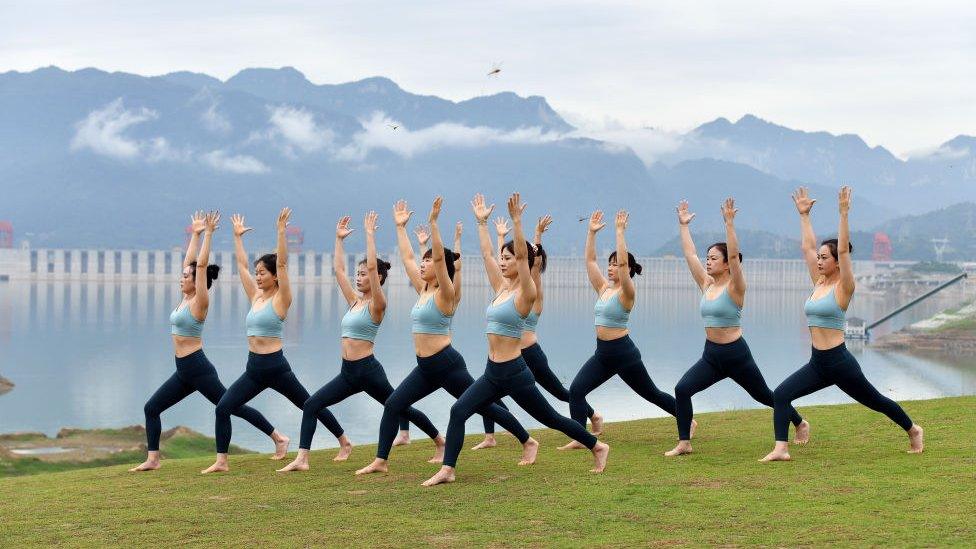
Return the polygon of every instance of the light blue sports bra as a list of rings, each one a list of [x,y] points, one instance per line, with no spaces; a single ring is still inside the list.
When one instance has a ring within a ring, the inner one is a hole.
[[[261,309],[256,311],[252,306],[246,316],[246,334],[248,337],[252,336],[282,338],[284,320],[279,318],[273,307],[273,303],[269,302]]]
[[[594,308],[595,314],[595,325],[614,328],[626,328],[628,323],[630,311],[625,310],[619,299],[619,291],[613,293],[608,299],[604,300],[601,295],[597,300]]]
[[[845,331],[846,321],[846,312],[839,307],[835,295],[835,286],[832,286],[828,293],[822,297],[817,299],[808,298],[805,303],[804,308],[804,312],[807,317],[808,327],[817,327]]]
[[[421,303],[420,299],[416,302],[411,311],[412,329],[412,333],[443,335],[449,335],[452,321],[453,315],[444,315],[436,305],[434,296],[430,296],[425,302]]]
[[[486,334],[492,334],[519,339],[521,339],[525,323],[526,317],[519,315],[515,305],[516,292],[512,292],[510,296],[497,306],[490,302],[486,310],[487,323]]]
[[[703,292],[700,303],[700,313],[706,328],[715,327],[739,327],[741,324],[741,307],[735,304],[728,291],[726,286],[715,299],[707,299],[707,292]]]
[[[171,334],[184,337],[188,337],[201,338],[204,322],[199,321],[194,317],[190,311],[190,305],[188,304],[181,309],[178,307],[172,311],[169,319],[171,324]]]
[[[369,309],[368,301],[361,309],[355,310],[351,307],[343,316],[341,322],[341,337],[372,342],[374,343],[380,324],[373,322]]]
[[[524,326],[524,331],[535,332],[539,321],[540,315],[536,313],[533,308],[529,313],[525,319]]]

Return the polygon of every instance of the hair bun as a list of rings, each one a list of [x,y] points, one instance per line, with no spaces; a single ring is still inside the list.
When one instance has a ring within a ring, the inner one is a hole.
[[[381,259],[377,259],[378,269],[384,270],[388,270],[392,267],[391,263]]]
[[[635,262],[633,269],[636,275],[641,275],[642,273],[643,268],[641,264]]]
[[[452,253],[453,256],[453,260],[456,261],[460,259],[462,254],[455,252]]]
[[[217,280],[220,270],[220,265],[208,265],[207,270],[207,275],[209,279],[213,280]]]

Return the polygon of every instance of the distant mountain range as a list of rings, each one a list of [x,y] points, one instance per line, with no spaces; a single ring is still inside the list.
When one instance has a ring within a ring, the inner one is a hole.
[[[585,231],[578,221],[593,209],[629,208],[633,213],[629,241],[636,251],[652,251],[674,235],[674,206],[680,198],[690,199],[700,231],[720,230],[719,202],[726,195],[737,196],[741,229],[794,238],[796,221],[788,192],[803,181],[819,199],[814,223],[820,233],[836,230],[836,187],[849,181],[857,190],[852,222],[857,228],[876,227],[905,213],[916,213],[976,198],[973,138],[960,136],[926,157],[902,161],[880,147],[868,148],[859,137],[794,131],[748,116],[734,123],[719,118],[682,137],[681,146],[649,168],[626,146],[582,137],[541,96],[523,97],[509,92],[457,102],[410,93],[381,76],[333,86],[312,84],[296,69],[246,69],[224,82],[204,74],[180,72],[154,77],[87,69],[72,72],[50,67],[26,73],[0,73],[0,219],[12,219],[19,238],[44,247],[168,247],[181,244],[186,218],[193,209],[218,207],[226,213],[242,211],[255,229],[252,247],[270,247],[276,211],[285,204],[295,207],[295,223],[305,229],[306,248],[331,247],[335,220],[344,213],[354,214],[355,224],[366,209],[377,209],[385,216],[396,198],[408,199],[421,222],[435,193],[446,196],[445,219],[466,221],[465,247],[475,246],[473,220],[468,203],[474,192],[484,192],[502,214],[505,194],[517,189],[527,198],[530,218],[551,211],[558,219],[546,241],[553,251],[580,249]],[[392,249],[394,235],[389,221],[382,229],[380,247]],[[218,237],[218,246],[229,246],[229,230]]]

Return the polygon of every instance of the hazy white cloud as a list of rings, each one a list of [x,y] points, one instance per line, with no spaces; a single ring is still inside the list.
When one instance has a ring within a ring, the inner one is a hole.
[[[133,159],[139,157],[146,144],[124,135],[125,131],[132,126],[158,118],[158,113],[145,107],[135,110],[125,109],[122,98],[118,98],[100,109],[90,112],[87,117],[76,124],[76,131],[70,146],[71,150],[88,149],[97,154],[122,159]]]
[[[300,108],[283,105],[269,107],[270,116],[269,121],[271,127],[267,134],[268,138],[279,143],[289,156],[295,156],[294,148],[306,153],[318,151],[331,147],[336,136],[333,131],[316,123],[313,113]]]
[[[531,144],[551,143],[567,136],[554,132],[544,132],[538,127],[521,128],[508,131],[482,126],[471,127],[455,123],[442,123],[415,131],[410,130],[381,112],[376,112],[367,120],[361,121],[364,129],[354,135],[350,143],[336,150],[336,157],[343,160],[362,160],[374,149],[385,149],[405,158],[410,158],[436,149],[447,148],[469,148],[508,143]]]
[[[192,100],[204,102],[208,105],[205,110],[201,112],[200,119],[206,129],[214,133],[224,134],[229,133],[232,129],[232,125],[228,119],[218,110],[219,104],[219,98],[208,88],[203,88]]]
[[[578,128],[569,135],[576,137],[584,137],[604,141],[606,149],[613,152],[633,151],[645,164],[649,166],[666,156],[681,149],[689,137],[680,132],[658,128],[645,124],[629,124],[608,116],[596,120],[577,113],[561,113],[567,121]]]
[[[271,171],[265,164],[258,159],[248,155],[236,155],[228,153],[224,150],[216,150],[201,155],[200,157],[203,162],[216,170],[240,174],[259,174]]]

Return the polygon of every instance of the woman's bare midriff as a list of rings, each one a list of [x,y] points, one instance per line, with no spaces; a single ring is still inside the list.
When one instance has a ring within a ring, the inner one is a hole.
[[[280,338],[259,336],[248,336],[248,345],[249,351],[258,354],[267,354],[274,353],[282,349],[282,341]]]
[[[442,334],[430,334],[414,333],[413,336],[415,347],[415,352],[417,356],[425,358],[436,354],[444,349],[451,344],[451,339],[450,335]]]
[[[598,339],[604,341],[609,341],[621,338],[629,334],[629,329],[625,328],[617,328],[602,326],[596,326],[596,334]]]
[[[742,332],[741,327],[705,327],[706,339],[711,342],[718,344],[727,344],[735,341],[742,337]]]
[[[524,331],[521,340],[520,348],[525,349],[537,343],[537,337],[536,332],[532,331]]]
[[[839,346],[845,342],[845,336],[844,332],[840,330],[818,327],[810,327],[811,339],[813,347],[818,350],[827,350]]]
[[[368,357],[374,353],[374,343],[370,341],[345,337],[341,338],[342,358],[351,361],[359,360]]]
[[[495,362],[506,362],[517,358],[521,356],[521,338],[508,337],[495,334],[487,334],[489,350],[489,359]]]
[[[202,338],[172,335],[175,355],[178,358],[183,358],[201,349],[202,349]]]

